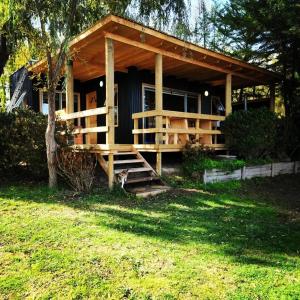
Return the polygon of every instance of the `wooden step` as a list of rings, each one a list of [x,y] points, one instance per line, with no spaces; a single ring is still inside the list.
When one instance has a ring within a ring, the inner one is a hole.
[[[116,156],[119,155],[136,155],[136,153],[134,152],[118,152],[113,154]]]
[[[151,168],[146,167],[143,167],[139,168],[131,168],[127,171],[130,173],[135,173],[142,172],[153,171],[153,169]],[[124,169],[117,169],[119,170],[115,170],[115,174],[117,174],[121,173]]]
[[[146,198],[147,197],[151,196],[155,196],[161,193],[163,193],[169,191],[170,189],[169,187],[162,185],[145,185],[147,186],[137,187],[128,187],[125,189],[129,192],[134,194],[138,197]]]
[[[127,180],[125,184],[137,183],[142,182],[147,182],[155,180],[159,180],[159,177],[155,176],[151,177],[144,177],[130,178]]]
[[[145,161],[142,159],[129,159],[127,160],[116,160],[115,159],[114,164],[126,164],[141,163]]]

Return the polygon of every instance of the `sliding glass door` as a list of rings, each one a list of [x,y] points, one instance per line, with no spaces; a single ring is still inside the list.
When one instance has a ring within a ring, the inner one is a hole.
[[[200,97],[198,94],[169,88],[163,88],[163,110],[167,110],[183,112],[200,113],[201,108]],[[153,85],[143,84],[143,111],[155,110],[155,88]],[[155,128],[155,118],[153,117],[144,119],[143,128]],[[155,134],[144,134],[144,143],[155,143]]]

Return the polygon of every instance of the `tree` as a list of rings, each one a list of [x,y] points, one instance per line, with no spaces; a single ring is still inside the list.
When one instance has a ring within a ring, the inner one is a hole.
[[[195,26],[193,34],[195,35],[195,42],[200,45],[204,47],[207,47],[209,42],[211,25],[210,16],[210,14],[206,6],[206,4],[204,0],[198,0],[198,4],[197,11],[198,9],[198,14],[196,18]]]
[[[59,81],[62,78],[64,66],[68,58],[68,43],[73,36],[109,12],[125,15],[129,14],[128,10],[133,2],[137,3],[139,13],[145,17],[156,15],[164,23],[173,18],[180,20],[185,8],[184,0],[176,0],[178,1],[166,0],[133,1],[125,0],[114,1],[80,0],[10,0],[9,4],[11,8],[9,23],[10,27],[9,36],[14,36],[16,30],[22,33],[21,39],[26,41],[38,49],[45,58],[47,63],[47,76],[48,104],[49,108],[48,119],[48,124],[45,136],[47,152],[47,159],[49,174],[49,186],[54,188],[57,184],[57,175],[55,162],[57,146],[55,139],[55,91]]]
[[[67,46],[69,41],[73,34],[73,29],[77,4],[77,0],[62,1],[58,0],[45,1],[41,0],[30,1],[25,0],[20,3],[14,0],[11,1],[14,8],[12,15],[13,21],[17,22],[22,29],[30,43],[41,49],[46,58],[47,64],[47,83],[49,111],[48,116],[48,123],[45,136],[46,142],[48,170],[49,172],[49,187],[55,187],[57,184],[56,159],[55,155],[57,147],[55,139],[55,91],[62,74],[67,55]]]
[[[299,111],[300,103],[300,99],[297,90],[300,84],[299,80],[300,68],[300,5],[298,0],[267,0],[263,1],[253,0],[231,0],[218,10],[216,25],[219,31],[228,38],[230,47],[226,48],[229,53],[256,64],[270,68],[283,74],[282,93],[285,105],[285,111],[288,116]]]
[[[8,0],[2,0],[4,1],[0,3],[0,77],[2,74],[5,66],[9,57],[9,52],[8,47],[7,36],[8,16],[9,9]]]

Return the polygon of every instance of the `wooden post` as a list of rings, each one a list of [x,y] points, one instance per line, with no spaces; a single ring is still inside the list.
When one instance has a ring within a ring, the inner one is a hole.
[[[163,107],[163,66],[162,55],[160,54],[156,54],[155,59],[155,109],[159,111],[161,111]],[[162,127],[162,116],[156,116],[156,128],[161,129]],[[161,140],[161,133],[156,133],[155,140],[156,144],[160,144]]]
[[[226,74],[226,78],[225,95],[225,115],[227,116],[232,113],[232,74]]]
[[[165,117],[166,125],[166,129],[170,128],[170,118],[169,117]],[[165,144],[169,144],[169,133],[166,133],[165,136]]]
[[[207,182],[207,173],[206,169],[204,169],[203,176],[203,182],[206,186]]]
[[[114,144],[115,137],[114,116],[114,49],[113,40],[109,39],[110,38],[105,38],[105,58],[106,80],[106,105],[108,109],[108,113],[106,115],[106,124],[108,127],[108,131],[106,134],[106,144]]]
[[[275,173],[275,170],[274,165],[275,164],[271,163],[271,177],[274,177]]]
[[[114,188],[113,187],[114,179],[114,157],[113,153],[109,153],[108,158],[108,184],[110,189]]]
[[[155,108],[157,111],[161,111],[163,107],[163,66],[162,55],[160,54],[156,54],[155,59]],[[157,152],[156,163],[156,171],[160,176],[161,174],[162,156],[162,152]],[[162,116],[156,116],[155,126],[158,130],[162,128]],[[155,136],[155,143],[160,145],[161,141],[161,133],[157,132]]]
[[[269,88],[270,90],[270,111],[275,112],[275,85],[273,84],[271,84]]]
[[[68,60],[66,64],[66,112],[67,114],[75,112],[74,111],[74,83],[73,68],[73,64],[72,60]]]
[[[178,144],[178,133],[174,133],[174,144]]]
[[[159,176],[163,175],[162,174],[162,154],[161,152],[157,152],[156,155],[157,156],[156,159],[156,171]]]
[[[138,134],[134,134],[134,144],[138,144],[139,142],[139,135]],[[138,127],[138,121],[140,121],[136,118],[135,120],[134,118],[134,129],[138,129],[139,125]]]
[[[198,131],[200,127],[200,120],[198,119],[196,119],[195,126],[196,130]],[[195,137],[197,145],[199,143],[199,139],[200,137],[199,133],[196,133]]]
[[[241,170],[241,179],[244,180],[246,179],[246,174],[247,170],[246,166],[243,166]]]

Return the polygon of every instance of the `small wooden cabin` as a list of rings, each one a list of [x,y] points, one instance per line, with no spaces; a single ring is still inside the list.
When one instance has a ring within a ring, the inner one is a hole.
[[[278,80],[278,75],[274,73],[242,61],[195,45],[121,17],[109,15],[73,39],[69,45],[72,58],[65,67],[65,86],[57,91],[56,102],[58,112],[63,120],[74,120],[76,127],[74,148],[85,149],[98,153],[99,162],[107,174],[109,186],[113,186],[115,175],[122,170],[122,166],[130,165],[130,173],[141,173],[151,175],[141,177],[140,181],[162,174],[162,152],[180,152],[187,141],[192,139],[217,150],[225,150],[220,124],[228,114],[232,113],[232,90],[243,87],[259,85],[269,85],[274,92],[274,85]],[[26,97],[27,104],[46,114],[48,107],[47,93],[42,87],[36,90],[31,83],[31,88]],[[34,74],[45,72],[46,60],[41,60],[30,67],[28,71]],[[156,168],[152,168],[140,153],[145,152],[156,152]],[[274,93],[271,92],[270,103],[274,106]],[[138,177],[132,176],[132,182],[139,182]],[[143,165],[136,167],[138,163]]]

